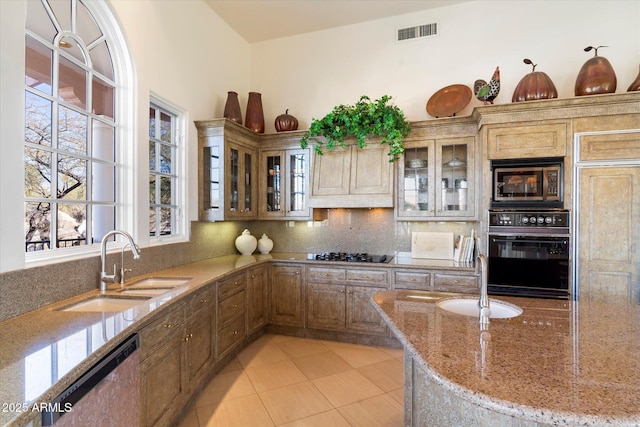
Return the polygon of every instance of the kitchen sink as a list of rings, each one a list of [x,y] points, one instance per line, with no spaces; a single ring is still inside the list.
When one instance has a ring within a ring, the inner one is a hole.
[[[126,289],[119,290],[118,293],[122,295],[133,296],[156,296],[161,295],[170,291],[174,288],[172,287],[166,287],[162,288],[150,288]]]
[[[154,288],[159,289],[171,289],[185,284],[191,280],[191,278],[161,277],[154,277],[140,280],[129,285],[125,285],[125,290],[142,289]]]
[[[148,296],[128,297],[123,296],[99,295],[60,309],[60,311],[87,312],[120,312],[140,304],[152,297]]]
[[[452,298],[446,298],[439,301],[435,304],[439,307],[450,312],[463,315],[478,317],[480,312],[478,302],[479,301],[478,297],[456,297]],[[511,303],[489,298],[489,305],[491,312],[489,318],[512,318],[520,315],[524,311],[519,307]]]

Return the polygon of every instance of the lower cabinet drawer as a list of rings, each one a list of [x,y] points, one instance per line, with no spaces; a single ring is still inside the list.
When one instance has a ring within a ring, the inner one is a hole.
[[[343,282],[346,277],[345,269],[335,268],[309,267],[307,270],[307,280],[311,282],[323,283],[336,281],[339,282]]]
[[[399,289],[431,290],[431,273],[424,273],[404,271],[394,271],[394,288]]]
[[[139,332],[141,347],[141,360],[145,359],[155,351],[159,347],[165,344],[168,338],[185,323],[185,315],[184,304],[174,309],[144,328]]]
[[[245,273],[243,271],[241,274],[237,274],[222,280],[218,284],[218,300],[223,300],[236,293],[244,290],[246,283]]]
[[[238,343],[242,341],[245,337],[246,323],[245,316],[242,316],[229,325],[220,329],[218,335],[218,341],[217,339],[218,349],[217,354],[218,358],[222,357]]]
[[[468,276],[448,274],[434,274],[434,289],[439,291],[466,292],[478,290],[478,278],[475,276]]]
[[[236,317],[240,316],[244,317],[245,313],[245,302],[246,292],[243,291],[223,301],[218,303],[218,324],[223,328],[233,321]]]
[[[372,287],[388,286],[389,280],[388,270],[366,270],[354,269],[352,270],[347,270],[347,281],[352,283],[356,283],[361,286],[374,286]]]

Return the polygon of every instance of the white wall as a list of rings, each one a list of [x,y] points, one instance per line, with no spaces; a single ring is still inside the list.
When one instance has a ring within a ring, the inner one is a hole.
[[[189,176],[188,195],[190,220],[197,220],[197,131],[192,121],[221,117],[228,90],[234,90],[241,94],[248,93],[250,46],[202,1],[111,0],[111,4],[120,21],[136,67],[139,126],[137,133],[139,142],[137,154],[143,164],[147,162],[148,115],[149,95],[152,93],[188,112],[187,117],[188,170]],[[137,196],[138,206],[146,206],[148,202],[148,188],[142,185]],[[137,226],[146,230],[148,218],[143,208],[137,218]],[[136,182],[146,185],[148,181],[148,174],[145,168],[140,168]]]
[[[337,103],[353,104],[362,94],[375,98],[388,93],[411,121],[431,119],[425,108],[428,100],[437,90],[451,84],[465,84],[472,88],[476,79],[489,80],[496,66],[500,66],[502,87],[495,104],[510,103],[515,87],[523,76],[531,71],[531,67],[521,61],[528,57],[538,64],[536,71],[546,72],[556,85],[560,98],[573,97],[576,77],[581,67],[594,53],[582,51],[587,46],[608,45],[598,52],[610,61],[617,75],[617,92],[625,92],[637,74],[640,61],[640,0],[608,1],[539,0],[533,1],[493,1],[479,0],[431,10],[296,36],[251,44],[251,90],[261,92],[265,112],[266,132],[274,132],[273,119],[286,109],[300,120],[300,129],[307,129],[312,117],[321,118]],[[438,36],[399,43],[395,42],[395,29],[438,22]],[[474,98],[458,116],[465,116],[482,103]]]

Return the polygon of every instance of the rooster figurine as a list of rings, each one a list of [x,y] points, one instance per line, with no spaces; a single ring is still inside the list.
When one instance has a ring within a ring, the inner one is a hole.
[[[498,94],[500,90],[500,74],[499,67],[496,67],[492,77],[488,83],[483,80],[476,80],[474,84],[474,94],[478,100],[483,101],[484,105],[491,104]]]

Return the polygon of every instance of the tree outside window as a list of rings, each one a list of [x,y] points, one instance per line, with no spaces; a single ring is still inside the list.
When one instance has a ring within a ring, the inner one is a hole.
[[[178,187],[177,182],[178,178],[177,171],[178,164],[177,157],[177,115],[166,109],[152,103],[149,110],[149,236],[156,237],[177,234],[176,225],[178,209],[177,196]]]
[[[27,18],[25,64],[25,138],[24,142],[25,220],[25,251],[55,250],[66,247],[88,245],[100,240],[116,223],[116,158],[115,87],[113,63],[106,37],[83,2],[79,0],[43,0],[27,2]]]

